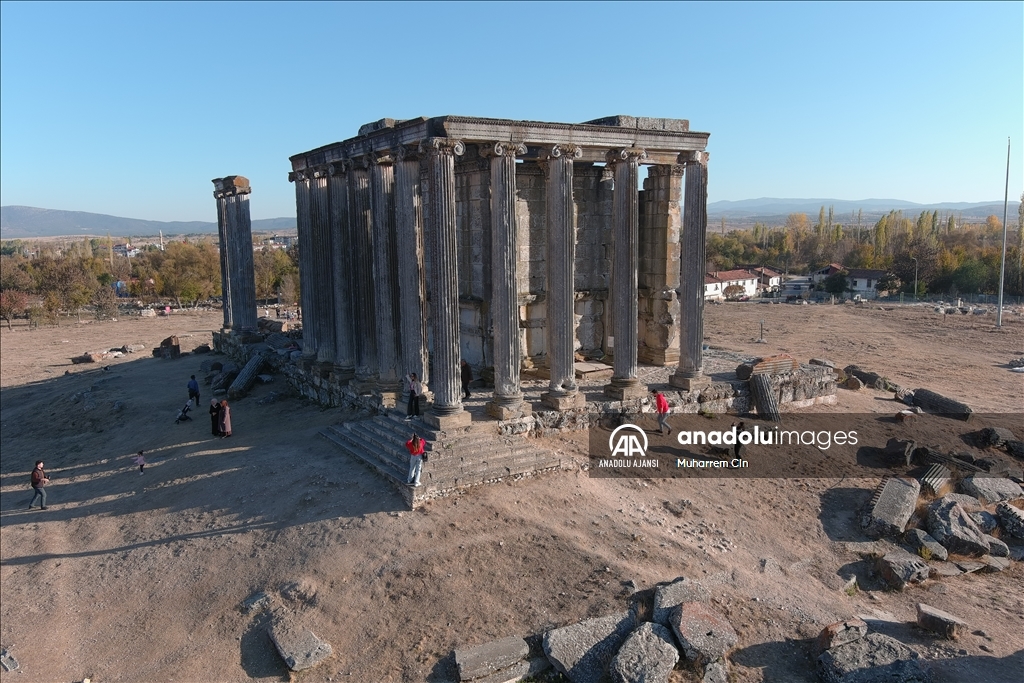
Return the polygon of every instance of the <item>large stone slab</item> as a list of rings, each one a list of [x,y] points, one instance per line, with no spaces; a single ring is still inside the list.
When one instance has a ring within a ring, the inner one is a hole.
[[[1017,499],[1024,496],[1021,486],[1007,478],[977,475],[973,475],[964,479],[960,485],[960,490],[964,493],[991,503]]]
[[[1000,502],[996,508],[996,512],[1003,530],[1010,535],[1018,539],[1024,539],[1024,511],[1005,502]]]
[[[601,683],[612,660],[635,626],[635,618],[630,612],[590,619],[545,633],[543,640],[544,653],[559,672],[567,676],[572,683]]]
[[[856,617],[842,621],[833,623],[823,629],[816,640],[814,646],[814,651],[816,655],[828,650],[865,637],[868,632],[868,624],[863,620]]]
[[[289,619],[280,617],[274,620],[268,631],[269,636],[288,667],[293,671],[300,671],[317,665],[332,655],[333,651],[331,645],[320,638],[310,630],[295,623]]]
[[[931,679],[918,662],[917,653],[893,638],[877,633],[870,633],[865,637],[829,650],[819,656],[817,666],[820,679],[825,683],[930,683]]]
[[[939,561],[944,561],[948,559],[948,553],[945,547],[924,530],[915,528],[907,531],[904,538],[913,549],[918,551],[924,558],[924,554],[919,551],[922,548],[926,549],[929,555],[929,559],[933,559]]]
[[[473,679],[473,683],[519,683],[525,680],[532,680],[539,674],[551,668],[551,664],[546,657],[540,656],[516,663],[507,668],[495,672],[482,678]]]
[[[456,649],[454,653],[460,680],[465,681],[485,676],[510,666],[524,659],[529,653],[529,647],[523,639],[515,636],[511,636],[470,648]]]
[[[708,590],[699,582],[682,577],[669,584],[657,587],[655,591],[652,615],[652,620],[657,623],[668,626],[671,613],[676,607],[685,602],[706,602],[711,598]]]
[[[989,545],[985,540],[981,531],[960,504],[954,500],[941,499],[930,507],[926,522],[927,529],[934,538],[951,552],[968,555],[982,555],[989,552]]]
[[[898,537],[902,535],[907,523],[914,512],[921,486],[917,480],[893,477],[883,479],[877,488],[862,517],[862,526],[870,536],[889,536]]]
[[[702,664],[710,663],[722,658],[734,647],[739,638],[726,618],[705,604],[697,602],[688,602],[680,605],[671,613],[670,624],[682,648],[682,652],[687,659]]]
[[[948,639],[955,640],[966,631],[967,626],[965,622],[949,613],[922,603],[917,603],[917,623],[919,627],[940,635]]]
[[[679,653],[674,643],[672,633],[666,626],[649,622],[645,622],[630,634],[613,660],[611,666],[612,679],[617,683],[667,683],[669,676],[679,659]]]
[[[901,590],[909,583],[919,583],[928,578],[930,573],[927,563],[917,556],[909,553],[901,548],[898,548],[878,559],[876,565],[880,575],[889,586]]]

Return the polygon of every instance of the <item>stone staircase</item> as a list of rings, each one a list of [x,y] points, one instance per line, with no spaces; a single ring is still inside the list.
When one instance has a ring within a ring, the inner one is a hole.
[[[562,467],[568,460],[536,445],[531,438],[520,436],[500,436],[496,421],[477,421],[465,428],[444,432],[435,430],[419,420],[407,422],[398,413],[390,412],[384,415],[333,425],[321,431],[321,435],[335,444],[345,453],[362,461],[380,473],[403,497],[411,509],[422,502],[460,489],[517,475]],[[424,439],[428,462],[424,463],[421,475],[421,487],[406,486],[410,457],[405,445],[414,432]]]

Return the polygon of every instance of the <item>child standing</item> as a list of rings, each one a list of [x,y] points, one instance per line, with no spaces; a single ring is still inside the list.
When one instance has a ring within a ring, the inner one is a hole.
[[[139,450],[137,456],[133,458],[133,462],[139,466],[140,475],[144,474],[144,469],[146,462],[144,456],[144,450]]]

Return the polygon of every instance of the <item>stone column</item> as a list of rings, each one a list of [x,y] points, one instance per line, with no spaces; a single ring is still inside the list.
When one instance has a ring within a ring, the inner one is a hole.
[[[605,387],[605,394],[620,401],[646,396],[646,386],[640,383],[637,372],[638,335],[638,242],[639,214],[638,195],[639,161],[646,158],[646,152],[638,147],[609,151],[608,162],[614,168],[613,221],[614,249],[612,263],[612,289],[610,301],[614,310],[613,324],[614,340],[613,374],[610,384]]]
[[[397,260],[399,295],[401,357],[403,362],[402,375],[415,372],[423,387],[424,393],[430,401],[428,353],[426,342],[426,292],[424,276],[424,246],[420,156],[415,148],[401,146],[396,151],[395,178],[395,220],[397,243]],[[403,401],[409,397],[403,394]]]
[[[434,404],[424,419],[435,428],[446,429],[467,426],[471,421],[471,415],[464,411],[461,400],[460,368],[458,279],[454,157],[463,153],[465,148],[461,141],[448,138],[429,138],[423,146],[428,157],[429,233],[431,244],[431,309],[433,341],[433,370]]]
[[[680,358],[677,370],[670,378],[671,385],[688,391],[697,390],[709,384],[711,380],[703,374],[703,346],[704,282],[706,263],[707,198],[707,170],[708,154],[704,152],[692,152],[685,161],[685,190],[682,233],[680,243]]]
[[[317,341],[314,329],[310,322],[310,315],[315,319],[312,302],[316,285],[313,262],[313,252],[315,248],[312,232],[312,225],[310,211],[309,182],[310,171],[304,170],[289,174],[289,180],[295,182],[296,200],[297,235],[299,253],[300,305],[302,315],[303,347],[303,361],[314,361],[317,353]]]
[[[394,175],[393,157],[386,153],[376,153],[371,158],[371,191],[373,234],[373,277],[375,297],[378,380],[377,393],[381,395],[388,407],[393,406],[401,389],[402,365],[398,340],[398,289],[396,277],[396,259]]]
[[[644,182],[644,203],[640,231],[640,255],[638,280],[640,293],[639,361],[653,365],[678,364],[679,306],[678,302],[679,274],[679,240],[681,225],[682,182],[684,170],[683,165],[654,165],[648,167],[648,177]]]
[[[229,286],[226,298],[230,298],[230,311],[225,317],[229,319],[231,329],[238,331],[255,331],[257,327],[257,316],[255,298],[255,283],[250,213],[248,197],[251,191],[249,180],[241,176],[230,176],[214,180],[215,188],[214,196],[218,199],[218,219],[223,221],[223,231],[218,227],[222,235],[221,252],[222,265],[227,265],[227,275],[221,274]]]
[[[219,257],[221,273],[222,289],[223,331],[228,332],[232,327],[233,320],[231,310],[231,283],[229,275],[228,245],[227,230],[226,200],[220,192],[215,190],[214,195],[217,200],[218,230],[219,240]],[[214,179],[215,188],[219,179]]]
[[[541,395],[544,406],[557,410],[565,410],[585,405],[585,396],[579,392],[575,377],[575,268],[576,236],[575,209],[573,198],[573,161],[582,156],[582,149],[575,145],[556,145],[548,152],[543,163],[546,176],[545,180],[547,251],[546,255],[547,299],[546,344],[550,370],[549,391]]]
[[[311,219],[312,252],[313,269],[316,288],[311,299],[314,314],[309,321],[317,341],[317,352],[316,359],[318,363],[333,366],[335,349],[333,259],[332,233],[330,219],[330,198],[328,186],[328,170],[326,166],[314,168],[309,184]]]
[[[498,142],[491,146],[480,145],[481,156],[490,157],[491,274],[491,292],[490,307],[493,331],[494,392],[492,400],[485,405],[488,415],[500,419],[511,419],[528,415],[532,412],[530,404],[524,402],[520,382],[520,348],[517,267],[518,258],[516,208],[516,156],[526,154],[526,146],[519,143]]]
[[[369,175],[366,164],[361,161],[354,161],[348,175],[349,189],[349,213],[352,235],[353,293],[355,305],[354,325],[356,358],[355,369],[357,392],[364,393],[372,391],[377,378],[376,328],[373,280],[373,243]]]
[[[334,300],[333,318],[335,347],[334,358],[336,379],[345,380],[354,378],[355,353],[354,345],[353,314],[352,248],[348,212],[348,192],[346,166],[344,162],[338,161],[328,167],[328,182],[330,225],[332,252],[331,266]]]

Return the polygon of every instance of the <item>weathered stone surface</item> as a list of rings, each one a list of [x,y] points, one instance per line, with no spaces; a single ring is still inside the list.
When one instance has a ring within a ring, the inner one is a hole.
[[[975,497],[969,495],[958,493],[945,494],[939,501],[933,501],[932,506],[940,502],[946,503],[953,501],[958,503],[968,512],[982,508],[981,502]]]
[[[1010,559],[1006,557],[997,557],[990,555],[986,555],[981,558],[982,569],[987,572],[1001,572],[1010,567]]]
[[[960,485],[960,490],[968,495],[994,503],[1024,497],[1024,492],[1018,484],[1006,478],[974,475],[964,479]]]
[[[989,533],[999,526],[999,521],[997,517],[991,513],[983,510],[980,511],[968,513],[971,518],[978,526],[983,533]]]
[[[814,643],[814,652],[816,656],[825,651],[865,637],[868,632],[867,623],[857,618],[853,618],[831,624],[823,629]]]
[[[921,486],[915,479],[893,478],[885,478],[878,486],[862,518],[862,526],[870,536],[900,536],[914,511]]]
[[[474,679],[472,683],[519,683],[524,680],[530,679],[551,668],[551,664],[546,657],[540,656],[516,663],[506,668],[481,678]]]
[[[320,638],[310,630],[293,623],[289,619],[277,617],[268,630],[269,636],[290,670],[299,671],[315,666],[331,656],[333,652],[331,645]]]
[[[656,587],[654,598],[652,620],[657,623],[668,626],[672,610],[684,602],[708,602],[710,595],[706,588],[699,582],[682,577],[667,585]]]
[[[842,384],[843,388],[856,391],[864,388],[864,383],[860,379],[855,376],[850,375],[852,376],[848,376],[844,383]]]
[[[635,618],[629,613],[623,613],[585,620],[576,624],[549,631],[543,636],[543,647],[545,654],[559,672],[565,675],[574,683],[599,683],[604,677],[609,664],[635,626]]]
[[[812,358],[809,360],[809,364],[822,366],[834,369],[836,366],[834,362],[830,360],[818,358]]]
[[[893,466],[909,466],[913,459],[913,455],[916,448],[916,443],[911,440],[905,440],[894,438],[890,438],[887,442],[883,450],[883,455],[888,465]]]
[[[917,661],[917,653],[893,638],[877,633],[870,633],[865,637],[827,651],[818,657],[818,675],[824,683],[928,683],[932,680]]]
[[[966,404],[943,396],[924,388],[914,390],[914,403],[928,411],[966,421],[970,420],[974,411]]]
[[[726,618],[703,603],[695,602],[688,602],[680,605],[671,613],[670,624],[682,647],[682,651],[686,659],[704,664],[713,662],[725,656],[736,644],[738,637]]]
[[[632,632],[619,650],[612,662],[611,669],[612,678],[616,683],[667,682],[669,676],[679,659],[679,653],[675,646],[671,631],[664,625],[646,622]]]
[[[947,550],[935,539],[925,531],[921,529],[909,529],[905,535],[905,540],[916,550],[924,547],[930,554],[930,558],[940,561],[945,561],[948,557]]]
[[[958,502],[944,499],[936,502],[930,507],[926,522],[927,529],[934,538],[951,552],[969,555],[980,555],[988,553],[989,547],[980,530]]]
[[[983,537],[988,544],[989,548],[989,555],[996,557],[1009,557],[1009,549],[1006,543],[1005,543],[999,539],[987,534],[983,535]]]
[[[728,669],[724,661],[717,661],[706,665],[703,672],[702,683],[729,683]]]
[[[881,576],[891,587],[901,590],[909,583],[918,583],[930,577],[928,566],[920,557],[913,555],[902,549],[896,549],[877,560],[877,568]]]
[[[1000,502],[996,508],[996,512],[1003,530],[1015,538],[1024,539],[1024,511],[1005,502]]]
[[[963,621],[949,613],[922,603],[917,603],[917,623],[919,627],[938,634],[948,639],[955,640],[966,631],[967,624]]]
[[[930,574],[932,578],[936,578],[943,577],[947,578],[957,576],[964,572],[955,564],[951,562],[941,561],[939,562],[934,562],[929,565]]]
[[[248,614],[265,607],[270,604],[270,597],[266,592],[260,591],[251,595],[243,602],[242,607],[243,611]]]
[[[512,636],[469,648],[457,649],[453,651],[461,680],[465,681],[487,675],[508,667],[517,662],[524,659],[529,653],[529,647],[523,639],[515,636]]]
[[[748,380],[752,375],[759,374],[779,374],[793,371],[798,367],[798,363],[793,357],[784,353],[771,356],[758,358],[746,363],[740,364],[736,370],[736,378],[742,380]]]
[[[1007,441],[1016,441],[1016,436],[1009,429],[997,427],[993,428],[984,428],[981,435],[985,445],[997,448],[1003,446]]]

